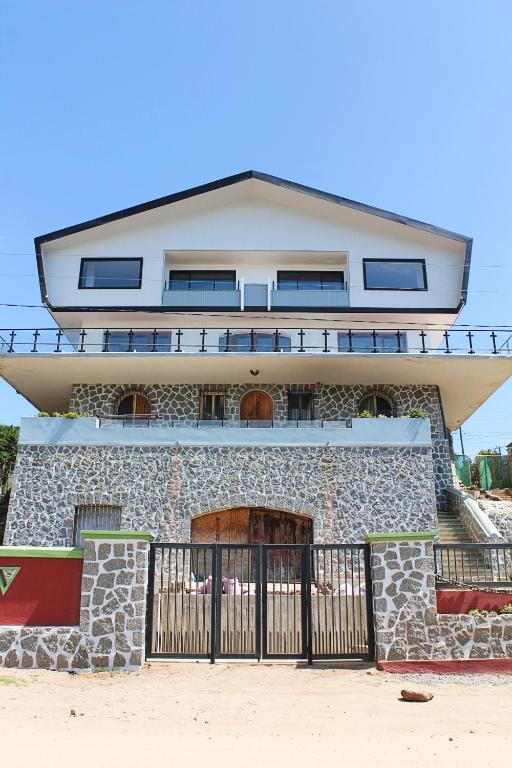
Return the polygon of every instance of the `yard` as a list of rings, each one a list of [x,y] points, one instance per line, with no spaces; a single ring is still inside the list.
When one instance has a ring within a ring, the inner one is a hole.
[[[302,766],[329,765],[430,766],[453,765],[510,766],[512,677],[469,676],[466,682],[440,682],[429,677],[419,682],[376,671],[369,665],[353,664],[351,669],[316,666],[312,668],[283,664],[254,664],[154,663],[136,674],[104,673],[72,674],[2,669],[0,677],[0,751],[3,765],[50,767],[64,765],[117,768],[143,765],[244,766]],[[406,703],[399,700],[402,687],[426,689],[435,694],[429,703]]]

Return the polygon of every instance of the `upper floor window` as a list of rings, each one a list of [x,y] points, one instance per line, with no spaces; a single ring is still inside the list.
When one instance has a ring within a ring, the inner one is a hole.
[[[312,393],[308,392],[288,392],[288,419],[294,421],[304,421],[312,419],[313,409],[313,402]]]
[[[234,333],[229,335],[229,338],[225,335],[220,338],[219,345],[219,351],[225,351],[248,352],[252,351],[261,352],[284,351],[291,351],[291,338],[278,333],[276,338],[276,333],[254,332],[252,333]]]
[[[171,331],[165,330],[129,331],[105,331],[104,336],[103,351],[110,352],[129,352],[133,351],[148,352],[163,352],[170,351],[171,347]]]
[[[369,414],[374,417],[384,416],[390,418],[393,414],[393,410],[392,405],[387,398],[378,393],[370,393],[361,400],[359,407],[359,414],[367,415]]]
[[[345,290],[344,275],[342,271],[278,271],[277,276],[277,290]]]
[[[406,259],[402,260],[380,259],[363,259],[364,289],[369,290],[427,290],[427,281],[425,261],[421,259]]]
[[[117,259],[99,258],[82,258],[81,263],[78,288],[83,289],[137,289],[141,288],[142,268],[142,258]]]
[[[384,332],[376,331],[375,335],[371,332],[353,332],[349,335],[346,331],[338,333],[338,350],[341,352],[402,352],[407,350],[406,334],[402,332]]]
[[[209,392],[204,392],[201,397],[200,410],[200,418],[203,420],[223,420],[225,412],[225,393]]]
[[[170,270],[169,277],[168,290],[236,290],[236,272],[229,270],[220,271],[218,270],[178,270],[180,271]]]
[[[134,392],[124,395],[118,403],[117,408],[117,415],[129,417],[148,416],[151,414],[151,404],[146,396],[138,392]]]

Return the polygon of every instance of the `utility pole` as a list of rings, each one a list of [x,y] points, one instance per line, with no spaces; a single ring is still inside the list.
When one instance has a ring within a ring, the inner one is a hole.
[[[463,439],[462,430],[460,426],[459,429],[460,441],[461,445],[462,455],[465,456],[464,446]]]

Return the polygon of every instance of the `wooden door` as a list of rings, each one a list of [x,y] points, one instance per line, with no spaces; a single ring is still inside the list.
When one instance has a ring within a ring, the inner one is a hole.
[[[191,520],[191,543],[209,543],[242,544],[248,543],[249,537],[249,508],[234,508],[205,514]]]
[[[242,399],[240,406],[240,420],[263,421],[271,422],[273,418],[273,405],[271,397],[264,392],[258,390],[254,390],[247,393]]]

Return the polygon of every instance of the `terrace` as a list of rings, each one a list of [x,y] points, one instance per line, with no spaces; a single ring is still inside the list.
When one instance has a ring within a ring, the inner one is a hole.
[[[510,331],[501,328],[449,329],[434,326],[370,328],[354,323],[347,327],[323,327],[312,323],[307,327],[268,327],[261,321],[253,327],[119,327],[15,329],[0,330],[0,375],[39,409],[50,412],[68,410],[73,383],[181,384],[186,383],[218,384],[251,382],[256,387],[261,383],[294,384],[434,385],[440,388],[447,426],[454,430],[473,413],[512,373]]]

